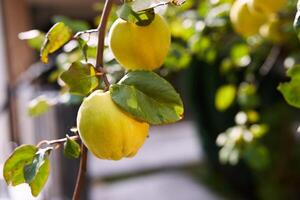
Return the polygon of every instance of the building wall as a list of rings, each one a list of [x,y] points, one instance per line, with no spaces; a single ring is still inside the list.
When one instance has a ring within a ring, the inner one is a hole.
[[[7,70],[7,63],[5,49],[4,27],[2,19],[3,19],[2,14],[3,16],[1,5],[2,0],[0,3],[0,89],[1,93],[0,98],[0,131],[1,129],[0,136],[0,166],[9,153],[12,143],[8,142],[10,141],[9,133],[9,119],[8,108],[6,108],[7,95],[6,90],[7,92],[7,83],[8,79]]]

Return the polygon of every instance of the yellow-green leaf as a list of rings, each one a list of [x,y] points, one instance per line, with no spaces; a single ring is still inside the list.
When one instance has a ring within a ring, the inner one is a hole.
[[[25,183],[24,172],[23,170],[25,166],[26,165],[32,162],[35,157],[37,150],[36,146],[30,145],[22,145],[14,150],[14,151],[6,161],[4,165],[3,172],[4,177],[6,182],[9,186],[11,184],[14,186],[18,185],[22,183]]]
[[[48,55],[54,52],[60,48],[67,42],[71,39],[72,35],[71,29],[61,22],[57,23],[49,30],[50,31],[46,34],[46,38],[42,47],[41,50],[40,57],[41,55],[41,61],[45,63],[48,63]]]
[[[34,117],[40,116],[48,111],[51,105],[50,103],[45,97],[41,96],[34,99],[29,103],[27,111],[29,115],[29,116]]]
[[[236,96],[236,92],[237,90],[235,86],[230,84],[231,85],[226,85],[222,86],[217,90],[215,98],[215,106],[218,111],[224,111],[230,107],[234,101]]]

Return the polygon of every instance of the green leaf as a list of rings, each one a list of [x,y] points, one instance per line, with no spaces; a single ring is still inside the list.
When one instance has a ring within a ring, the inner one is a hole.
[[[24,176],[26,183],[32,183],[39,171],[41,167],[44,163],[47,158],[48,160],[48,157],[50,153],[53,148],[52,147],[48,147],[50,148],[39,149],[35,156],[34,160],[30,163],[26,165],[25,164],[24,171]]]
[[[90,25],[85,21],[81,20],[77,20],[71,19],[67,17],[63,16],[56,16],[51,20],[55,23],[57,23],[62,22],[63,23],[70,28],[73,32],[77,32],[84,31],[90,29]]]
[[[85,96],[98,86],[99,82],[97,77],[96,76],[96,72],[94,67],[90,64],[85,64],[78,62],[72,64],[68,70],[62,73],[61,78],[70,88],[71,93]]]
[[[290,82],[286,83],[282,83],[278,86],[278,90],[282,93],[285,99],[288,103],[289,104],[295,107],[300,108],[300,78],[292,78],[292,79]]]
[[[230,107],[231,106],[235,99],[237,90],[235,86],[230,84],[231,85],[226,85],[222,86],[217,90],[215,98],[215,106],[218,111],[224,111]]]
[[[148,25],[154,20],[155,16],[154,9],[152,8],[147,9],[142,11],[136,12],[132,9],[131,5],[127,3],[124,3],[119,9],[117,12],[118,17],[124,20],[129,22],[134,23],[140,26],[146,26]]]
[[[124,3],[117,11],[117,16],[122,19],[126,21],[132,22],[136,22],[136,20],[134,16],[134,13],[130,5],[126,3]]]
[[[27,109],[28,115],[32,117],[36,117],[41,115],[49,111],[49,109],[51,105],[50,103],[45,97],[41,96],[40,96],[30,102]]]
[[[34,160],[38,148],[32,145],[22,145],[14,150],[14,151],[6,161],[4,165],[3,172],[4,177],[6,182],[9,186],[11,184],[14,186],[18,185],[22,183],[25,183],[24,172],[23,170],[25,166],[26,165],[30,163]]]
[[[64,155],[68,158],[73,159],[75,159],[79,158],[81,152],[80,147],[80,146],[77,142],[73,140],[67,135],[67,140],[64,144]]]
[[[45,39],[45,33],[42,32],[38,30],[32,30],[28,31],[19,33],[19,35],[18,36],[20,40],[26,40],[29,46],[34,49],[36,50],[40,50],[42,46]]]
[[[300,78],[300,65],[297,65],[293,67],[289,69],[288,68],[287,75],[288,76],[294,79],[297,78],[297,79]]]
[[[186,1],[184,0],[136,0],[132,2],[132,6],[134,11],[137,12],[153,8],[164,5],[170,4],[170,3],[174,5],[180,6],[181,5]]]
[[[291,78],[290,82],[282,83],[279,85],[277,89],[282,93],[285,99],[290,105],[295,107],[300,108],[300,67],[299,65],[295,65],[294,67],[288,69],[287,74],[287,76]]]
[[[60,22],[58,23],[56,23],[49,31],[46,35],[46,38],[42,47],[41,50],[40,57],[41,55],[41,61],[45,63],[48,63],[48,55],[56,51],[60,48],[67,42],[71,39],[72,35],[71,29],[67,27],[64,23]]]
[[[45,158],[44,161],[40,167],[35,177],[31,183],[28,185],[30,186],[32,195],[36,197],[37,196],[38,196],[41,191],[46,183],[50,173],[50,162],[48,158]]]
[[[82,53],[86,62],[88,61],[88,57],[87,53],[88,49],[87,41],[86,41],[83,39],[79,37],[77,40],[82,51]]]
[[[170,83],[156,74],[152,72],[146,71],[131,71],[121,79],[119,83],[112,85],[110,88],[111,95],[114,102],[125,111],[141,121],[145,121],[151,124],[165,124],[175,122],[181,119],[184,111],[183,104],[181,99],[179,95],[175,90]]]

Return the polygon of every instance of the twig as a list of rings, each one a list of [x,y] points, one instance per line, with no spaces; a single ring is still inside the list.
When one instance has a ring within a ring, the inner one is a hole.
[[[73,38],[76,39],[80,37],[81,35],[85,34],[89,34],[98,32],[98,29],[91,29],[89,30],[81,31],[77,33],[76,34]]]
[[[267,75],[275,64],[279,55],[281,50],[279,46],[273,46],[271,50],[265,61],[261,67],[259,71],[260,75],[265,76]]]
[[[78,200],[80,199],[80,195],[83,181],[85,177],[87,165],[87,149],[83,143],[81,145],[81,158],[80,163],[79,170],[78,174],[74,191],[73,195],[72,200]]]
[[[50,140],[46,140],[40,141],[37,145],[38,148],[45,144],[50,145],[57,145],[61,146],[60,145],[67,141],[67,138],[60,138],[62,139]],[[72,140],[77,140],[81,138],[77,135],[75,136],[68,137]]]
[[[113,4],[113,0],[106,0],[103,10],[100,23],[97,29],[98,29],[98,48],[96,60],[96,69],[101,73],[103,73],[102,77],[105,84],[105,90],[106,92],[109,88],[110,83],[109,82],[107,78],[106,73],[103,67],[103,59],[104,43],[106,28],[107,23],[110,12]]]
[[[97,29],[98,31],[98,47],[96,61],[96,68],[99,73],[102,73],[102,77],[105,84],[105,90],[106,92],[109,88],[110,83],[109,82],[107,78],[106,73],[103,67],[103,60],[104,42],[106,27],[106,26],[111,9],[113,4],[113,0],[106,0],[105,3],[102,14],[100,23]],[[87,149],[83,143],[81,145],[81,156],[80,165],[75,188],[72,200],[79,200],[80,198],[80,194],[87,167]]]

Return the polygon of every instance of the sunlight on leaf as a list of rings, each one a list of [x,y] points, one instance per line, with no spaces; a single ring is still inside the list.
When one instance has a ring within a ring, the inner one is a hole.
[[[61,22],[57,23],[49,30],[50,31],[46,34],[46,38],[42,47],[41,50],[40,57],[41,55],[41,61],[44,63],[48,63],[48,55],[56,51],[60,48],[67,42],[71,39],[72,34],[71,29]]]

